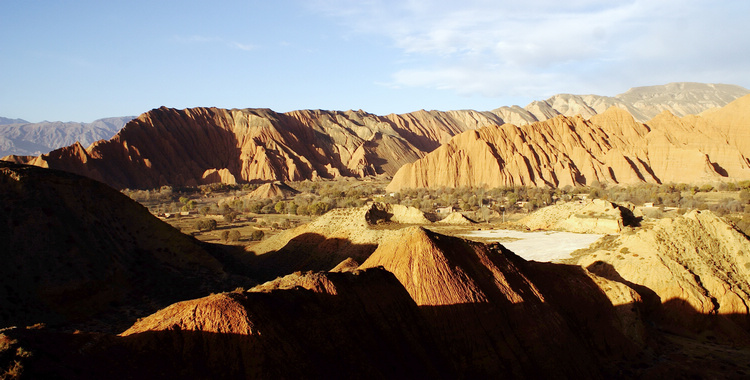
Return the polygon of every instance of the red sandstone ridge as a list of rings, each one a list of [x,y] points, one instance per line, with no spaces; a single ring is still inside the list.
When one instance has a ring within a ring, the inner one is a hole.
[[[307,110],[279,113],[266,109],[238,109],[198,108],[178,110],[163,107],[147,112],[129,123],[110,140],[97,142],[85,148],[78,143],[40,156],[7,156],[5,160],[70,171],[102,181],[116,188],[153,188],[165,185],[192,185],[217,182],[228,183],[286,181],[347,176],[358,178],[383,174],[393,176],[402,165],[413,162],[447,142],[454,136],[468,130],[508,123],[525,124],[565,115],[569,118],[579,114],[587,117],[598,114],[613,105],[625,108],[641,122],[662,111],[671,111],[680,116],[724,105],[749,91],[737,86],[688,83],[675,83],[664,86],[635,88],[615,98],[593,96],[558,95],[542,102],[535,102],[525,107],[502,107],[492,111],[420,111],[397,115],[378,116],[362,111],[333,111]],[[610,159],[620,166],[629,164],[616,153]],[[598,151],[600,147],[583,145],[582,149]],[[549,181],[534,177],[534,183]],[[579,139],[589,140],[582,134]]]
[[[86,149],[78,143],[37,157],[10,156],[6,160],[69,171],[102,181],[116,188],[153,188],[165,185],[195,185],[214,182],[235,183],[254,181],[290,181],[319,178],[356,177],[394,174],[401,165],[415,160],[449,140],[451,136],[469,129],[503,123],[495,114],[472,111],[421,111],[403,115],[378,116],[361,111],[331,111],[309,110],[278,113],[265,109],[237,109],[199,108],[179,110],[162,107],[140,115],[110,140],[96,142]]]
[[[695,183],[726,180],[750,179],[750,94],[736,100],[721,109],[708,112],[702,116],[689,116],[678,118],[666,111],[644,124],[638,123],[624,110],[612,108],[587,120],[580,117],[559,116],[549,120],[519,127],[511,124],[487,127],[459,134],[442,146],[419,160],[403,166],[395,175],[387,190],[396,191],[405,188],[434,187],[457,187],[544,186],[587,185],[595,181],[614,184],[685,182]]]

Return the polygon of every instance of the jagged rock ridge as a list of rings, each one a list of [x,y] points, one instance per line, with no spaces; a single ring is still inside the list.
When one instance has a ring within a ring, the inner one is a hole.
[[[279,113],[264,109],[229,110],[213,108],[199,108],[183,110],[160,108],[141,115],[110,140],[97,142],[87,148],[85,143],[72,145],[38,157],[11,156],[8,160],[70,171],[102,181],[116,188],[153,188],[165,185],[194,185],[213,182],[236,183],[255,181],[265,182],[277,180],[285,181],[346,176],[358,178],[383,174],[392,175],[403,165],[415,161],[461,132],[504,123],[526,124],[561,115],[581,114],[586,117],[602,112],[605,107],[618,104],[633,113],[639,120],[657,110],[671,110],[680,115],[684,112],[697,112],[716,106],[747,92],[736,86],[677,83],[669,85],[634,89],[618,98],[560,95],[543,102],[534,102],[524,109],[516,106],[482,112],[467,110],[442,112],[425,110],[399,115],[378,116],[361,111],[333,111],[307,110]],[[662,97],[652,95],[663,92]]]
[[[86,148],[78,144],[37,157],[10,157],[13,161],[70,171],[102,181],[116,188],[152,188],[164,185],[194,185],[219,181],[227,183],[255,181],[288,181],[346,176],[359,177],[393,173],[403,164],[415,160],[456,134],[465,130],[503,122],[493,115],[472,111],[432,112],[422,111],[404,115],[377,116],[360,111],[339,112],[314,110],[296,111],[282,114],[265,109],[228,110],[213,108],[200,108],[177,110],[162,107],[139,116],[110,140],[97,142]]]
[[[750,138],[748,125],[750,118],[750,94],[719,109],[697,116],[691,115],[679,118],[666,111],[644,124],[638,123],[624,110],[614,107],[587,120],[579,116],[574,117],[558,116],[549,120],[519,127],[511,124],[488,127],[463,133],[414,163],[404,165],[395,175],[387,190],[396,191],[403,188],[442,187],[558,186],[591,184],[595,181],[614,184],[655,183],[697,183],[750,178]]]

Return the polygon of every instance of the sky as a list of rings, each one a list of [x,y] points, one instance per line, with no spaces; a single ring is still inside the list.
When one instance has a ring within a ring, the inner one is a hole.
[[[212,106],[224,108],[270,108],[281,113],[298,109],[363,110],[380,115],[420,110],[491,109],[545,99],[557,93],[590,94],[613,96],[633,87],[682,82],[728,83],[750,88],[750,1],[744,0],[494,0],[441,1],[437,0],[226,0],[203,1],[179,0],[0,0],[0,116],[38,122],[43,120],[89,122],[103,117],[134,116],[162,106],[177,108]]]

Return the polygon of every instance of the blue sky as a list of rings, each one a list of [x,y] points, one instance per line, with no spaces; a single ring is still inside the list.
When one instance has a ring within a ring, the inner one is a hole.
[[[85,1],[1,0],[0,5],[0,116],[30,120],[92,121],[102,117],[136,115],[161,106],[180,108],[203,106],[230,108],[269,108],[283,112],[298,109],[360,109],[377,114],[402,113],[423,109],[466,109],[489,110],[506,105],[521,105],[559,93],[615,95],[631,87],[683,81],[738,84],[750,89],[750,1],[648,0],[614,1],[610,0],[442,1],[436,0],[182,1]]]

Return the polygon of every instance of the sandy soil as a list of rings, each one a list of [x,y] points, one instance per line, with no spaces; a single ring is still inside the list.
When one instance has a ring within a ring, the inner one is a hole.
[[[589,246],[604,235],[598,234],[584,234],[565,232],[555,232],[547,231],[527,232],[512,230],[480,230],[459,235],[471,239],[481,238],[486,241],[494,241],[499,242],[508,249],[527,260],[550,262],[570,258],[570,254],[574,251]]]

